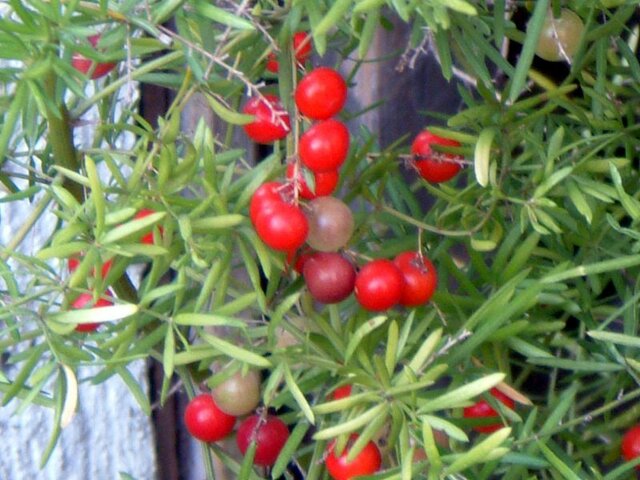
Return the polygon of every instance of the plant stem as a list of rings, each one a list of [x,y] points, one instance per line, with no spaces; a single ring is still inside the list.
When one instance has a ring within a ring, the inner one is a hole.
[[[54,163],[76,172],[80,170],[80,164],[75,146],[73,143],[73,132],[68,111],[65,104],[62,101],[56,102],[56,77],[54,72],[50,72],[45,80],[45,90],[49,98],[53,102],[57,103],[57,112],[47,108],[48,138],[48,142],[51,146]],[[84,197],[84,192],[81,185],[66,177],[63,181],[63,185],[74,197],[79,203],[83,203]]]

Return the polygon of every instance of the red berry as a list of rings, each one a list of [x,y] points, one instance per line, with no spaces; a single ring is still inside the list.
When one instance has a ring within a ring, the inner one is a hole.
[[[302,275],[303,273],[304,265],[308,259],[314,255],[313,250],[307,247],[303,247],[298,250],[292,250],[287,253],[286,262],[287,266],[293,266],[293,268],[298,274]]]
[[[349,397],[351,395],[352,391],[352,385],[350,384],[346,384],[344,385],[339,387],[334,390],[331,395],[333,400],[337,400]]]
[[[305,261],[303,269],[303,275],[307,287],[312,297],[317,301],[326,304],[331,304],[340,302],[345,299],[353,292],[356,274],[353,265],[348,260],[338,253],[319,252],[312,255]]]
[[[447,181],[451,179],[460,171],[461,167],[460,163],[453,161],[453,156],[449,154],[443,154],[432,151],[431,145],[452,146],[460,146],[460,143],[454,140],[440,137],[427,131],[422,131],[415,138],[411,148],[411,152],[418,157],[415,161],[415,166],[422,177],[426,180],[432,183],[438,183]]]
[[[288,426],[277,417],[272,415],[267,415],[263,418],[258,413],[247,418],[240,424],[237,434],[237,445],[241,453],[244,455],[252,441],[256,441],[256,447],[253,464],[263,466],[272,466],[276,461],[289,436]]]
[[[86,75],[92,68],[95,65],[91,75],[91,79],[97,79],[106,75],[115,68],[116,64],[111,62],[97,63],[90,59],[79,53],[74,53],[72,57],[72,66],[77,70]],[[88,37],[89,42],[95,47],[96,47],[100,39],[100,35],[96,34]]]
[[[399,268],[403,275],[404,279],[404,286],[401,298],[399,303],[404,306],[413,307],[421,305],[429,301],[435,291],[437,283],[437,273],[435,268],[431,261],[426,258],[421,256],[418,252],[408,251],[400,254],[394,259],[395,265]]]
[[[184,412],[184,421],[187,429],[192,436],[204,442],[215,442],[221,440],[231,433],[236,421],[236,417],[225,413],[217,406],[211,394],[201,394],[191,399]]]
[[[290,120],[288,114],[277,97],[273,95],[265,95],[262,97],[253,97],[244,106],[243,111],[245,114],[254,115],[254,120],[250,123],[244,125],[244,129],[247,134],[254,142],[268,144],[284,138],[290,131]]]
[[[350,448],[357,439],[359,435],[353,434],[350,438],[346,448],[339,457],[334,451],[335,445],[335,441],[330,444],[328,448],[328,454],[325,461],[330,476],[335,480],[349,480],[360,476],[371,475],[378,471],[381,465],[381,455],[377,445],[373,442],[369,441],[357,456],[350,462],[347,459]]]
[[[73,309],[96,308],[110,306],[114,304],[106,299],[100,298],[93,304],[93,295],[89,293],[82,293],[75,299],[71,305],[72,310]],[[99,327],[101,323],[82,323],[76,325],[75,330],[78,332],[86,333],[96,331]],[[107,292],[109,296],[113,293]]]
[[[485,400],[481,400],[469,407],[464,408],[463,415],[466,418],[486,418],[499,417],[498,412]],[[496,388],[492,388],[489,393],[504,405],[511,409],[513,409],[515,405],[514,401]],[[473,427],[477,432],[486,433],[491,433],[498,430],[502,427],[501,423],[495,423]]]
[[[334,170],[323,172],[310,172],[314,179],[314,189],[312,191],[305,179],[303,172],[301,171],[303,167],[300,166],[296,176],[296,165],[292,163],[287,165],[286,175],[289,180],[293,182],[299,190],[299,194],[303,199],[311,200],[317,197],[327,196],[333,193],[339,181],[339,172]]]
[[[301,114],[311,119],[320,120],[328,119],[338,113],[343,107],[346,101],[347,95],[347,84],[340,74],[336,71],[327,67],[320,67],[315,69],[303,77],[299,83],[294,93],[296,104]]]
[[[142,236],[140,240],[141,244],[154,245],[154,235],[152,231]],[[135,215],[134,219],[141,219],[146,217],[156,212],[151,209],[142,209]],[[162,227],[159,227],[160,236],[164,231]]]
[[[256,189],[251,198],[249,208],[249,216],[251,221],[254,225],[259,214],[267,209],[271,204],[284,202],[283,195],[285,186],[282,183],[273,181],[275,182],[266,182]]]
[[[309,228],[307,218],[298,206],[283,202],[277,203],[268,204],[270,208],[266,211],[262,211],[257,215],[254,226],[258,235],[266,245],[275,250],[287,252],[298,248],[303,245],[306,240]]]
[[[402,272],[398,268],[392,261],[384,259],[378,259],[370,262],[363,266],[357,275],[355,285],[355,295],[357,300],[363,308],[372,311],[384,311],[394,306],[400,301],[404,284]]]
[[[314,172],[321,172],[334,171],[338,170],[345,160],[348,154],[350,137],[347,127],[341,122],[333,119],[329,119],[315,124],[300,137],[299,146],[299,155],[302,162],[308,169]]]
[[[631,461],[635,459],[640,456],[640,425],[635,425],[626,431],[622,439],[621,448],[622,453],[623,457],[626,461]],[[635,468],[640,470],[640,465]]]
[[[300,64],[304,64],[312,53],[312,46],[309,35],[305,32],[296,32],[293,37],[293,42],[294,54],[296,61]],[[272,51],[268,56],[266,67],[267,70],[273,73],[277,73],[279,70],[279,64],[277,59],[277,55]]]

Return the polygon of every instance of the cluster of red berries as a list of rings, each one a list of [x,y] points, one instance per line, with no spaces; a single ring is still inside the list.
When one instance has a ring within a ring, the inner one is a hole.
[[[269,413],[264,409],[257,409],[260,402],[260,376],[255,370],[244,373],[237,372],[214,388],[212,392],[199,394],[190,400],[184,412],[184,421],[187,429],[193,437],[207,443],[219,441],[229,436],[234,430],[238,417],[245,417],[239,424],[236,436],[236,443],[241,453],[245,455],[252,441],[256,443],[253,464],[268,467],[275,463],[289,436],[288,426],[278,417]]]
[[[86,292],[80,294],[71,304],[71,308],[75,310],[87,308],[95,308],[112,306],[114,303],[106,298],[114,298],[113,292],[108,288],[105,293],[105,298],[101,297],[94,301],[93,294]],[[88,333],[96,331],[99,327],[101,323],[88,322],[78,323],[75,329],[77,332]],[[79,267],[82,258],[78,256],[74,256],[68,259],[68,269],[71,274]],[[113,259],[109,259],[103,263],[100,269],[100,274],[102,279],[107,277],[111,269],[113,263]],[[140,238],[140,242],[144,244],[153,245],[154,241],[153,231],[146,233]],[[134,219],[141,219],[156,212],[150,209],[142,209],[136,213]],[[162,234],[162,227],[159,227],[160,234]],[[92,276],[96,275],[95,268]]]
[[[370,311],[384,311],[398,304],[409,307],[419,306],[429,301],[434,292],[437,282],[436,270],[432,263],[418,252],[403,252],[393,260],[378,259],[368,262],[357,272],[351,260],[337,251],[346,246],[354,230],[353,216],[348,206],[338,199],[331,196],[339,180],[338,170],[347,157],[349,146],[349,134],[345,124],[333,118],[343,108],[347,94],[346,83],[339,73],[329,68],[319,67],[303,77],[295,91],[295,103],[300,114],[316,122],[300,136],[298,153],[301,165],[296,161],[287,166],[287,183],[267,182],[256,190],[250,202],[249,215],[258,235],[266,245],[275,250],[287,252],[291,259],[305,243],[316,252],[300,255],[297,267],[314,299],[324,304],[338,303],[354,293],[361,306]],[[260,99],[248,102],[244,112],[255,114],[255,121],[245,126],[246,133],[255,141],[285,137],[289,129],[289,117],[270,96],[265,99],[273,102],[270,106]],[[305,173],[313,175],[315,189],[311,189],[304,180]],[[310,201],[304,205],[300,205],[299,198]]]
[[[236,443],[241,454],[245,455],[252,443],[255,442],[254,465],[265,467],[270,467],[274,465],[289,437],[289,430],[286,424],[278,417],[269,413],[264,409],[255,410],[259,402],[259,383],[255,383],[257,377],[243,377],[236,373],[226,381],[219,385],[210,393],[199,394],[190,400],[185,410],[184,417],[185,426],[193,437],[207,443],[217,442],[230,436],[234,430],[238,417],[246,416],[238,426],[236,434]],[[347,480],[360,475],[374,474],[381,467],[381,454],[375,442],[370,441],[353,460],[348,460],[349,450],[359,436],[353,433],[342,452],[336,451],[336,441],[332,442],[328,445],[325,457],[325,462],[328,472],[334,480]],[[334,399],[343,398],[350,394],[350,385],[348,391],[342,389],[340,395],[334,392]]]
[[[253,459],[255,465],[268,467],[274,465],[289,436],[288,426],[277,416],[262,412],[253,414],[245,418],[238,427],[236,437],[236,442],[240,452],[244,455],[253,441],[257,444]],[[192,436],[204,442],[210,443],[219,441],[229,436],[233,431],[238,417],[224,412],[216,403],[212,395],[208,393],[204,393],[192,398],[185,409],[184,418],[185,426]]]

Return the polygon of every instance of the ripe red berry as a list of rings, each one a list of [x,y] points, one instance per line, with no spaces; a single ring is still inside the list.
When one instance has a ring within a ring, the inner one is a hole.
[[[352,385],[350,384],[346,384],[337,388],[332,392],[331,396],[333,400],[337,400],[349,397],[351,395],[352,391]]]
[[[184,421],[187,429],[191,435],[200,440],[206,442],[215,442],[221,440],[231,433],[236,421],[236,417],[225,413],[217,406],[211,394],[201,394],[191,399],[184,412]]]
[[[304,199],[311,200],[318,197],[327,196],[333,193],[339,181],[339,172],[334,170],[323,172],[308,172],[313,176],[314,182],[314,186],[313,191],[306,182],[301,165],[297,170],[296,176],[296,165],[293,163],[287,164],[286,177],[296,185],[299,191],[299,195]]]
[[[295,102],[301,114],[311,119],[320,120],[328,119],[338,113],[343,107],[346,101],[347,95],[347,85],[345,81],[339,73],[333,69],[326,67],[320,67],[315,69],[303,77],[298,84],[294,94],[295,98]]]
[[[421,176],[426,180],[432,183],[438,183],[447,181],[451,179],[460,171],[461,167],[459,162],[454,161],[453,155],[434,152],[431,146],[436,145],[457,147],[461,144],[454,140],[440,137],[427,131],[423,131],[417,135],[412,144],[411,151],[417,158],[414,163],[416,168]]]
[[[295,58],[298,64],[304,64],[308,59],[312,51],[312,45],[310,37],[306,32],[296,32],[293,37],[293,46]],[[279,63],[277,59],[277,55],[273,52],[271,52],[268,57],[266,67],[267,70],[273,73],[277,73],[279,70]]]
[[[626,431],[622,439],[621,445],[621,449],[623,458],[627,461],[631,461],[635,459],[640,456],[640,425],[635,425]],[[635,468],[640,470],[640,465]]]
[[[370,475],[378,471],[381,465],[381,454],[376,444],[372,441],[368,442],[358,455],[350,462],[347,459],[350,448],[357,439],[359,435],[353,434],[350,438],[346,448],[338,457],[334,451],[335,445],[335,441],[330,444],[328,448],[328,454],[325,461],[330,476],[335,480],[350,480],[359,476]]]
[[[499,417],[498,412],[485,400],[480,400],[471,406],[463,409],[463,416],[466,418],[486,418]],[[492,388],[489,393],[504,405],[511,409],[513,409],[515,405],[514,401],[496,388]],[[476,426],[472,428],[481,433],[491,433],[498,430],[502,427],[502,423],[499,422],[486,425]]]
[[[272,466],[276,461],[289,436],[289,430],[285,423],[277,417],[272,415],[267,415],[263,418],[261,415],[257,414],[247,418],[240,424],[237,434],[237,445],[241,453],[244,455],[248,449],[252,441],[256,441],[256,448],[253,463],[260,466]]]
[[[97,63],[90,59],[79,53],[73,53],[71,64],[77,70],[86,75],[93,68],[91,75],[91,79],[97,79],[106,75],[115,68],[116,64],[111,62]],[[87,38],[94,48],[98,45],[101,36],[97,34]]]
[[[384,311],[396,305],[400,300],[404,283],[402,272],[398,268],[392,261],[384,259],[378,259],[365,264],[357,274],[354,291],[357,300],[362,307],[370,311]]]
[[[254,226],[258,235],[265,244],[274,250],[287,252],[298,248],[303,245],[306,240],[309,229],[307,218],[298,206],[282,202],[278,203],[274,202],[269,205],[268,211],[261,211],[256,217]]]
[[[261,97],[253,97],[246,103],[243,109],[244,113],[255,117],[251,123],[244,125],[244,129],[247,134],[254,142],[268,144],[286,137],[290,130],[290,121],[289,116],[279,100],[276,96],[267,94]]]
[[[327,304],[331,304],[340,302],[345,299],[353,292],[356,274],[353,265],[348,260],[338,253],[319,252],[312,255],[305,261],[303,269],[303,275],[307,287],[311,295],[316,301]]]
[[[333,119],[329,119],[315,124],[300,137],[299,146],[299,155],[302,162],[308,169],[314,172],[321,172],[334,171],[338,170],[345,160],[348,154],[350,137],[347,127],[341,122]]]
[[[395,265],[399,268],[403,275],[404,279],[404,286],[401,298],[399,303],[404,306],[413,307],[421,305],[429,301],[435,291],[437,283],[437,273],[435,268],[430,260],[413,251],[408,251],[400,254],[394,259]]]
[[[284,201],[283,195],[285,187],[282,183],[273,181],[275,182],[266,182],[256,189],[251,198],[249,208],[249,216],[251,221],[254,225],[259,214],[263,212],[273,204],[276,203],[280,203]]]
[[[110,306],[114,304],[106,299],[100,298],[93,304],[93,295],[89,293],[82,293],[72,302],[71,307],[73,309],[96,308]],[[96,331],[99,327],[101,323],[82,323],[76,325],[75,330],[78,332],[86,333]],[[112,295],[111,291],[106,294]]]

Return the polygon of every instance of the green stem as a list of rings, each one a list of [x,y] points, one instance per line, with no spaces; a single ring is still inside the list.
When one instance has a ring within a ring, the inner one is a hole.
[[[64,103],[61,100],[58,105],[58,112],[48,109],[46,113],[48,126],[48,142],[51,146],[54,163],[73,171],[80,171],[80,164],[75,146],[73,142],[73,131],[70,120],[69,113]],[[65,177],[63,184],[64,188],[68,190],[80,204],[84,202],[84,192],[81,185]],[[54,72],[50,72],[45,80],[45,90],[48,96],[52,101],[57,103],[56,86],[56,77]]]

